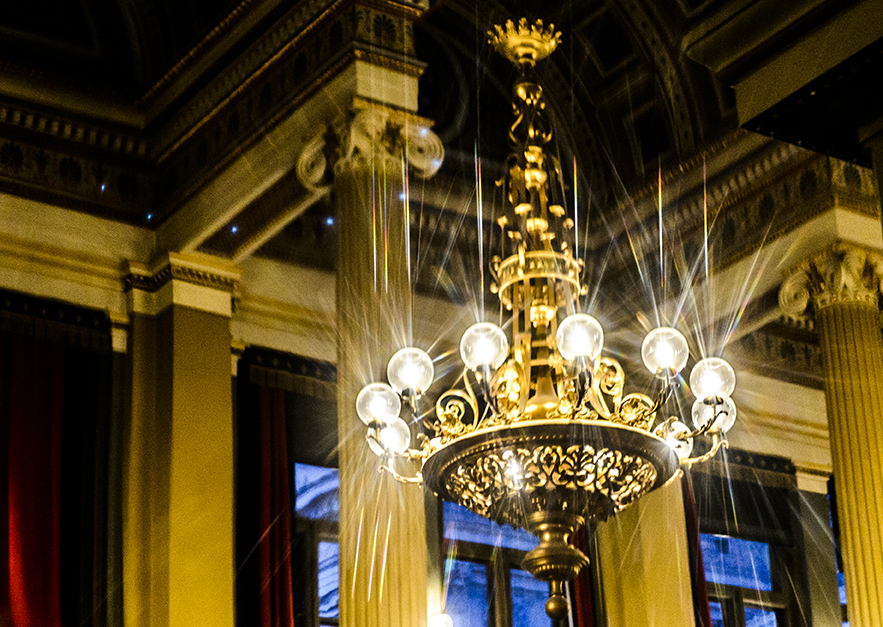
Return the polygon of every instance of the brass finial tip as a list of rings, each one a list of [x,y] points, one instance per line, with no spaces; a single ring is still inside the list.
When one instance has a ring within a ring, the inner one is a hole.
[[[529,24],[527,18],[521,18],[516,26],[512,20],[507,20],[504,26],[496,25],[488,32],[489,41],[500,54],[519,66],[525,65],[532,66],[538,61],[545,58],[555,50],[561,39],[561,33],[555,30],[554,25],[550,24],[546,29],[540,19],[533,24]]]
[[[569,609],[569,605],[565,597],[559,594],[549,597],[545,604],[545,611],[550,618],[556,621],[561,620],[567,616]]]

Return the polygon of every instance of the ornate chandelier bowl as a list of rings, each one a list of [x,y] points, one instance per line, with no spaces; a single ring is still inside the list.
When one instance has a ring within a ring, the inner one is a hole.
[[[518,528],[529,528],[530,515],[545,512],[563,512],[575,514],[592,523],[600,522],[670,479],[678,469],[679,461],[673,449],[662,439],[639,429],[597,420],[550,419],[530,421],[484,429],[457,439],[427,456],[423,463],[422,474],[427,485],[445,500],[453,501],[486,518]]]
[[[625,392],[624,370],[616,360],[602,355],[604,332],[598,320],[580,310],[582,261],[573,255],[573,221],[565,216],[562,172],[557,159],[544,151],[553,134],[544,116],[543,90],[533,75],[534,63],[551,53],[561,38],[553,29],[520,21],[517,27],[511,22],[491,33],[491,43],[521,70],[513,91],[515,121],[508,130],[512,146],[507,175],[500,183],[513,214],[497,221],[502,231],[502,252],[491,261],[492,289],[510,315],[505,330],[491,322],[478,322],[465,331],[459,349],[465,367],[457,386],[439,394],[434,413],[420,414],[417,403],[434,381],[433,359],[417,347],[402,348],[389,360],[386,383],[370,383],[357,396],[356,411],[367,427],[367,445],[382,458],[381,468],[405,483],[424,483],[444,500],[455,502],[486,518],[532,532],[540,544],[526,555],[521,566],[551,588],[545,611],[555,620],[568,612],[563,588],[589,561],[569,540],[582,525],[593,527],[677,476],[678,469],[708,459],[727,443],[723,435],[733,424],[737,412],[730,396],[735,388],[735,373],[728,363],[718,357],[701,358],[692,369],[689,386],[696,398],[692,412],[692,426],[662,413],[690,356],[686,338],[674,328],[663,326],[650,331],[642,343],[641,359],[660,384],[651,394]],[[694,437],[710,435],[711,449],[701,457],[691,457]],[[396,458],[417,463],[407,464],[410,475],[396,471]]]

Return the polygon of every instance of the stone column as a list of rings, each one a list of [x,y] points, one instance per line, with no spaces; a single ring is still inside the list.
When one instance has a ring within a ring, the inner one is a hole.
[[[230,371],[232,292],[240,273],[232,264],[205,255],[169,253],[152,268],[131,263],[126,281],[130,313],[128,367],[131,395],[127,402],[130,414],[124,437],[122,501],[123,624],[150,627],[197,625],[208,627],[234,627],[234,526],[232,393]]]
[[[366,428],[355,412],[355,398],[366,382],[386,380],[386,362],[397,350],[413,343],[411,312],[412,287],[410,283],[408,170],[424,177],[437,171],[443,155],[440,141],[429,129],[429,123],[415,116],[377,107],[358,109],[310,143],[297,167],[304,184],[316,186],[331,182],[337,214],[338,244],[337,290],[338,372],[338,415],[340,486],[340,614],[342,627],[418,627],[427,621],[427,564],[423,491],[419,485],[400,485],[388,473],[379,471],[380,460],[370,451],[365,440]],[[397,471],[412,475],[417,468],[398,467]]]
[[[845,244],[836,247],[807,261],[785,281],[779,295],[780,306],[785,313],[794,316],[814,315],[822,350],[826,400],[847,591],[849,620],[852,627],[875,627],[883,624],[883,338],[881,334],[878,301],[883,270],[883,257]]]

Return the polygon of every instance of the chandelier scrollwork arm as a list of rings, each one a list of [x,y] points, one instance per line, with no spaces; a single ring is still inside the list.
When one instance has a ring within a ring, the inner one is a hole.
[[[401,483],[422,485],[423,481],[422,473],[418,472],[412,477],[400,475],[388,462],[379,466],[378,472],[387,472]]]

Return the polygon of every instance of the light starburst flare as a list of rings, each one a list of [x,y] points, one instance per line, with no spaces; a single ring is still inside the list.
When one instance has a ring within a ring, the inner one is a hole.
[[[504,326],[482,321],[466,330],[459,345],[464,371],[455,386],[438,394],[434,413],[421,414],[417,406],[434,379],[432,358],[418,347],[403,348],[390,359],[387,371],[389,384],[371,383],[357,396],[357,414],[367,424],[367,444],[383,459],[381,467],[405,483],[425,483],[442,498],[457,503],[488,519],[526,529],[540,538],[539,545],[525,556],[522,566],[551,588],[545,611],[556,621],[568,612],[563,587],[589,560],[568,541],[581,525],[594,526],[676,476],[678,468],[709,459],[727,442],[723,434],[734,424],[736,409],[730,397],[735,387],[735,372],[722,358],[710,357],[696,362],[689,381],[696,398],[692,413],[693,426],[662,413],[689,359],[688,341],[679,330],[664,325],[651,331],[642,342],[641,357],[659,385],[649,393],[626,393],[623,367],[604,353],[604,330],[595,316],[580,312],[580,297],[588,292],[581,282],[583,261],[575,256],[574,221],[566,216],[560,162],[544,150],[553,134],[545,113],[542,88],[533,72],[536,63],[553,52],[561,38],[554,28],[522,19],[517,25],[511,22],[490,32],[490,43],[520,69],[513,89],[515,120],[508,130],[513,145],[502,187],[511,211],[498,220],[504,244],[503,254],[490,260],[491,287],[510,317]],[[706,454],[691,458],[694,438],[709,435],[712,442]],[[412,460],[410,473],[396,471],[395,458]]]

